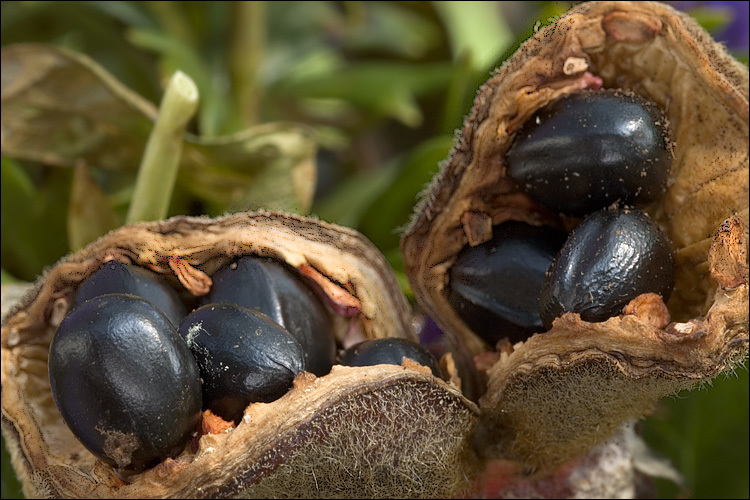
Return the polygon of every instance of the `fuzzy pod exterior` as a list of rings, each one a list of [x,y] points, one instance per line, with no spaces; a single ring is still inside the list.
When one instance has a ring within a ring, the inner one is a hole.
[[[482,415],[476,442],[486,456],[510,459],[535,468],[550,468],[593,448],[627,421],[649,413],[659,398],[698,385],[743,362],[748,352],[747,240],[748,214],[748,70],[690,18],[667,5],[649,2],[593,2],[580,4],[526,40],[480,89],[449,157],[419,203],[401,241],[405,268],[419,303],[449,336],[466,394],[479,399]],[[667,305],[646,294],[637,298],[621,314],[601,323],[588,323],[570,312],[555,320],[550,330],[496,352],[465,324],[447,301],[447,275],[461,249],[491,240],[493,226],[512,220],[570,230],[578,222],[545,208],[520,191],[506,173],[505,157],[518,131],[537,110],[568,94],[609,87],[635,93],[657,104],[670,122],[672,164],[665,194],[642,209],[669,235],[675,254],[676,285]],[[495,361],[489,369],[477,370],[473,359],[489,352]]]
[[[199,298],[210,290],[212,273],[243,254],[273,257],[299,270],[314,283],[335,320],[335,335],[342,346],[359,340],[391,337],[416,338],[407,302],[383,256],[359,232],[304,217],[262,211],[236,214],[216,219],[182,217],[121,227],[51,267],[6,315],[2,324],[2,429],[13,463],[28,497],[110,497],[128,498],[274,496],[298,497],[359,496],[452,496],[467,487],[478,462],[470,439],[478,420],[478,408],[454,386],[432,375],[429,368],[414,363],[355,368],[336,366],[323,378],[303,371],[295,379],[291,390],[273,403],[250,403],[237,426],[215,425],[205,411],[202,432],[184,452],[140,473],[125,475],[93,457],[70,432],[54,404],[47,375],[47,354],[52,335],[66,314],[78,285],[109,259],[137,265],[159,273],[183,294]],[[379,432],[367,432],[375,422]]]

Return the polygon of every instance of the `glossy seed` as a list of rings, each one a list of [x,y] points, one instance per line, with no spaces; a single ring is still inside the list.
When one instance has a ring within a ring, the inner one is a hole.
[[[414,342],[400,338],[383,338],[364,341],[348,348],[341,356],[341,364],[347,366],[370,366],[380,364],[386,364],[401,365],[405,357],[422,365],[429,367],[435,376],[442,377],[442,372],[437,362],[431,353]]]
[[[331,319],[324,305],[296,272],[284,264],[273,259],[250,256],[246,256],[219,270],[213,276],[213,287],[202,303],[232,303],[262,312],[278,323],[291,333],[302,346],[305,354],[308,370],[319,376],[329,373],[334,362],[336,353],[336,346]]]
[[[246,406],[252,402],[272,402],[284,395],[291,388],[293,380],[298,373],[306,370],[304,354],[301,346],[288,331],[264,314],[235,304],[215,303],[200,307],[187,316],[179,328],[179,333],[186,341],[197,361],[203,383],[203,396],[204,408],[209,409],[226,420],[239,421]]]
[[[53,338],[49,353],[49,375],[53,398],[65,422],[82,444],[103,461],[117,467],[140,470],[153,466],[168,457],[174,457],[181,452],[200,422],[201,410],[201,389],[198,368],[190,351],[169,320],[149,302],[133,295],[107,294],[87,301],[74,310],[62,321]]]
[[[164,278],[153,272],[141,267],[133,265],[126,265],[116,261],[108,261],[79,285],[72,306],[76,307],[89,299],[105,294],[120,293],[136,295],[150,302],[165,314],[176,328],[188,312],[185,306],[175,291]]]
[[[661,230],[648,216],[636,209],[604,209],[588,216],[571,234],[550,268],[541,292],[541,315],[546,328],[550,328],[554,319],[565,312],[579,313],[584,321],[599,322],[621,313],[624,306],[638,295],[651,292],[659,294],[666,303],[674,285],[674,266],[673,253],[669,240]]]
[[[541,204],[555,211],[571,215],[581,216],[611,205],[619,200],[624,205],[640,205],[654,200],[665,191],[672,160],[667,145],[666,121],[657,106],[637,96],[626,94],[621,91],[608,90],[600,92],[584,92],[571,95],[554,102],[535,113],[520,129],[507,155],[507,173],[516,183],[519,188]]]
[[[566,233],[550,227],[536,227],[513,220],[494,227],[492,240],[474,247],[466,247],[459,254],[450,271],[449,291],[448,300],[453,308],[470,328],[492,346],[505,336],[513,343],[524,340],[535,333],[544,331],[539,311],[539,297],[546,272],[566,239]]]

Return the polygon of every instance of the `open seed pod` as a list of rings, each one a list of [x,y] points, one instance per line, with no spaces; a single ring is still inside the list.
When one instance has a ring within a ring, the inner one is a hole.
[[[475,462],[470,439],[478,419],[478,409],[452,385],[432,375],[430,369],[404,360],[404,366],[386,365],[355,367],[334,366],[330,374],[317,378],[308,372],[299,373],[290,391],[272,403],[251,403],[238,426],[224,431],[229,422],[214,422],[204,413],[203,432],[178,456],[139,473],[118,470],[101,462],[82,446],[66,426],[52,398],[47,363],[51,338],[68,310],[77,285],[110,259],[142,266],[163,275],[186,297],[207,294],[214,270],[241,255],[262,255],[283,261],[310,277],[325,297],[340,347],[350,338],[414,337],[407,303],[382,255],[359,232],[301,217],[268,212],[243,213],[216,219],[182,217],[121,227],[50,268],[5,319],[2,326],[2,430],[27,497],[189,497],[272,496],[276,497],[447,496],[465,488]]]
[[[748,216],[748,71],[689,17],[664,4],[641,2],[595,2],[580,4],[525,42],[481,88],[450,156],[419,204],[401,243],[407,273],[418,301],[450,338],[467,395],[479,399],[482,416],[475,443],[486,456],[509,458],[533,467],[549,467],[588,450],[628,420],[646,415],[660,397],[696,386],[743,361],[748,352],[747,238]],[[462,248],[491,240],[494,226],[509,220],[568,229],[578,221],[558,216],[518,190],[507,174],[506,155],[522,125],[540,108],[568,94],[604,87],[632,92],[660,106],[671,124],[672,163],[667,191],[643,209],[667,233],[675,252],[676,284],[666,308],[660,298],[638,297],[621,314],[600,323],[583,322],[578,314],[566,313],[555,320],[551,329],[494,353],[495,347],[487,344],[466,325],[448,302],[449,272]],[[474,368],[474,356],[491,351],[480,359],[497,359],[485,375]]]

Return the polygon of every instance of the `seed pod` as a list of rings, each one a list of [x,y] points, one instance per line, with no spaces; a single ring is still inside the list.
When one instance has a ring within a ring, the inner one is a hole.
[[[617,202],[627,205],[642,205],[655,200],[665,191],[671,162],[667,139],[667,121],[657,106],[634,94],[615,90],[605,90],[600,92],[585,91],[563,97],[539,110],[519,130],[507,155],[507,175],[518,183],[519,189],[547,208],[570,215],[583,216]]]
[[[216,272],[212,277],[213,284],[210,292],[202,299],[202,303],[223,302],[232,303],[262,312],[278,323],[292,334],[303,347],[308,371],[320,376],[329,373],[335,359],[336,347],[331,320],[325,308],[312,290],[302,282],[302,277],[286,266],[272,259],[251,257],[243,257]]]
[[[388,364],[401,365],[404,359],[407,358],[429,368],[436,377],[442,377],[440,368],[431,353],[412,341],[404,339],[392,338],[394,339],[377,339],[364,341],[348,348],[341,356],[341,364],[345,366],[371,366],[379,364]]]
[[[527,42],[478,93],[474,107],[446,165],[420,207],[402,242],[406,269],[419,301],[451,337],[467,392],[482,397],[481,425],[474,436],[478,408],[450,386],[410,366],[336,367],[325,378],[298,377],[290,394],[271,404],[250,404],[236,430],[201,436],[196,454],[191,451],[135,476],[126,484],[77,446],[49,402],[49,390],[35,373],[46,371],[44,347],[75,286],[109,257],[159,269],[199,295],[208,291],[211,273],[241,255],[271,256],[316,279],[340,317],[335,331],[339,343],[362,332],[366,338],[410,337],[406,304],[381,256],[353,232],[296,217],[260,213],[213,220],[182,218],[124,228],[54,267],[2,324],[3,430],[28,495],[89,496],[454,496],[476,469],[475,448],[485,458],[516,459],[515,468],[548,467],[585,452],[631,418],[639,417],[662,395],[700,383],[741,361],[747,353],[747,141],[748,137],[747,72],[690,19],[661,4],[609,2],[581,4]],[[465,326],[444,298],[447,272],[466,242],[475,246],[491,239],[491,228],[509,219],[561,228],[568,223],[522,194],[505,174],[504,157],[518,128],[539,108],[561,96],[601,84],[633,90],[664,108],[675,131],[675,158],[667,193],[644,210],[667,231],[676,251],[677,283],[668,308],[678,322],[659,327],[637,312],[592,325],[565,314],[551,330],[495,355],[486,389],[472,367],[473,356],[490,348]],[[577,469],[566,493],[583,483]],[[596,466],[587,477],[600,479],[606,468]],[[613,497],[604,489],[592,495]]]
[[[147,498],[151,497],[308,496],[452,496],[466,487],[477,465],[470,437],[478,419],[478,408],[455,388],[418,365],[354,367],[335,366],[324,378],[300,373],[288,394],[270,403],[250,403],[236,428],[213,434],[204,434],[178,456],[124,479],[84,448],[65,424],[53,401],[47,371],[47,352],[55,329],[65,315],[79,285],[106,261],[115,260],[155,270],[174,286],[199,298],[209,292],[214,272],[244,255],[264,256],[285,263],[316,282],[334,315],[334,333],[340,346],[360,340],[392,337],[416,339],[407,302],[384,258],[359,232],[301,217],[268,212],[242,213],[217,219],[178,217],[165,221],[143,223],[120,228],[53,266],[8,315],[2,325],[2,382],[3,434],[27,496]]]
[[[674,263],[670,243],[658,227],[640,211],[633,209],[618,210],[602,210],[590,215],[572,232],[552,264],[541,291],[540,300],[541,315],[546,328],[550,328],[553,320],[566,312],[578,313],[583,320],[590,322],[600,322],[619,314],[630,301],[643,294],[656,292],[665,303],[670,297],[674,283]]]
[[[73,308],[92,298],[105,294],[116,293],[132,294],[143,298],[149,301],[168,317],[176,329],[187,313],[187,309],[173,288],[157,274],[138,266],[126,265],[116,261],[109,261],[85,280],[79,287],[72,304]]]
[[[300,345],[287,330],[264,314],[234,304],[216,303],[202,306],[191,313],[180,325],[179,333],[186,342],[198,363],[203,391],[203,405],[224,419],[238,423],[244,410],[250,402],[270,403],[281,397],[290,389],[297,374],[305,370],[304,353]]]
[[[124,294],[107,294],[88,300],[74,310],[62,321],[51,343],[49,357],[49,374],[53,398],[65,422],[80,441],[94,454],[109,464],[122,468],[141,470],[180,453],[196,430],[201,418],[201,392],[198,368],[189,350],[167,317],[142,298]]]
[[[449,292],[448,300],[452,307],[473,331],[492,346],[506,336],[513,343],[524,340],[535,333],[544,331],[540,310],[540,295],[545,275],[566,237],[564,232],[548,227],[536,227],[521,223],[509,221],[493,229],[493,239],[475,247],[468,246],[461,251],[450,271]]]
[[[644,2],[589,2],[578,5],[524,43],[478,91],[474,105],[446,162],[421,201],[401,240],[405,270],[420,306],[437,322],[450,340],[466,394],[479,398],[482,415],[475,442],[483,456],[515,459],[528,467],[547,468],[590,450],[627,421],[647,414],[660,397],[701,384],[746,358],[748,347],[747,248],[748,198],[748,71],[688,17],[663,4]],[[447,287],[450,270],[462,248],[491,240],[494,227],[508,220],[555,227],[571,227],[574,223],[530,198],[507,174],[506,155],[525,122],[548,104],[585,89],[623,89],[656,104],[668,117],[674,143],[672,164],[665,193],[642,209],[666,232],[675,255],[675,288],[665,308],[671,319],[638,312],[619,315],[601,323],[589,323],[572,314],[563,314],[548,331],[500,353],[484,354],[492,349],[461,318],[450,304]],[[485,373],[474,369],[474,359],[497,360]]]

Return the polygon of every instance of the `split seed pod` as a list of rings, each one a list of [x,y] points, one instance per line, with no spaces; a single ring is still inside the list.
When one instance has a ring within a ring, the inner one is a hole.
[[[184,297],[205,295],[210,289],[212,273],[241,255],[260,255],[281,260],[312,279],[328,304],[339,344],[386,337],[417,338],[411,326],[408,304],[383,256],[359,232],[301,217],[268,212],[243,213],[216,219],[182,217],[121,227],[50,268],[5,319],[2,326],[2,429],[15,467],[28,497],[209,497],[258,496],[313,497],[450,496],[466,487],[475,462],[470,439],[478,419],[478,409],[452,385],[433,376],[429,368],[412,363],[358,367],[335,366],[329,374],[318,378],[307,372],[298,375],[290,392],[274,402],[249,404],[238,427],[222,432],[212,431],[209,419],[204,415],[204,434],[175,459],[167,459],[152,468],[129,477],[98,460],[81,445],[66,426],[52,398],[47,371],[48,348],[56,327],[67,313],[77,286],[109,259],[137,265],[163,275]]]
[[[664,4],[641,2],[593,2],[580,4],[526,41],[481,89],[448,160],[419,205],[401,243],[407,273],[418,301],[450,337],[466,393],[479,398],[482,415],[476,441],[485,456],[509,458],[533,467],[548,467],[587,451],[626,422],[648,413],[660,397],[693,387],[740,363],[748,352],[747,238],[748,216],[748,69],[734,59],[689,17]],[[644,209],[667,233],[675,250],[676,286],[666,307],[657,296],[645,295],[633,300],[623,314],[599,323],[587,323],[571,312],[555,320],[551,329],[504,350],[487,373],[488,382],[474,369],[473,356],[493,349],[472,332],[448,303],[447,282],[450,269],[462,247],[491,240],[493,226],[508,220],[570,229],[576,220],[562,219],[521,192],[507,175],[505,156],[519,128],[539,109],[562,96],[600,87],[625,89],[656,103],[665,113],[671,125],[673,160],[666,193]]]

